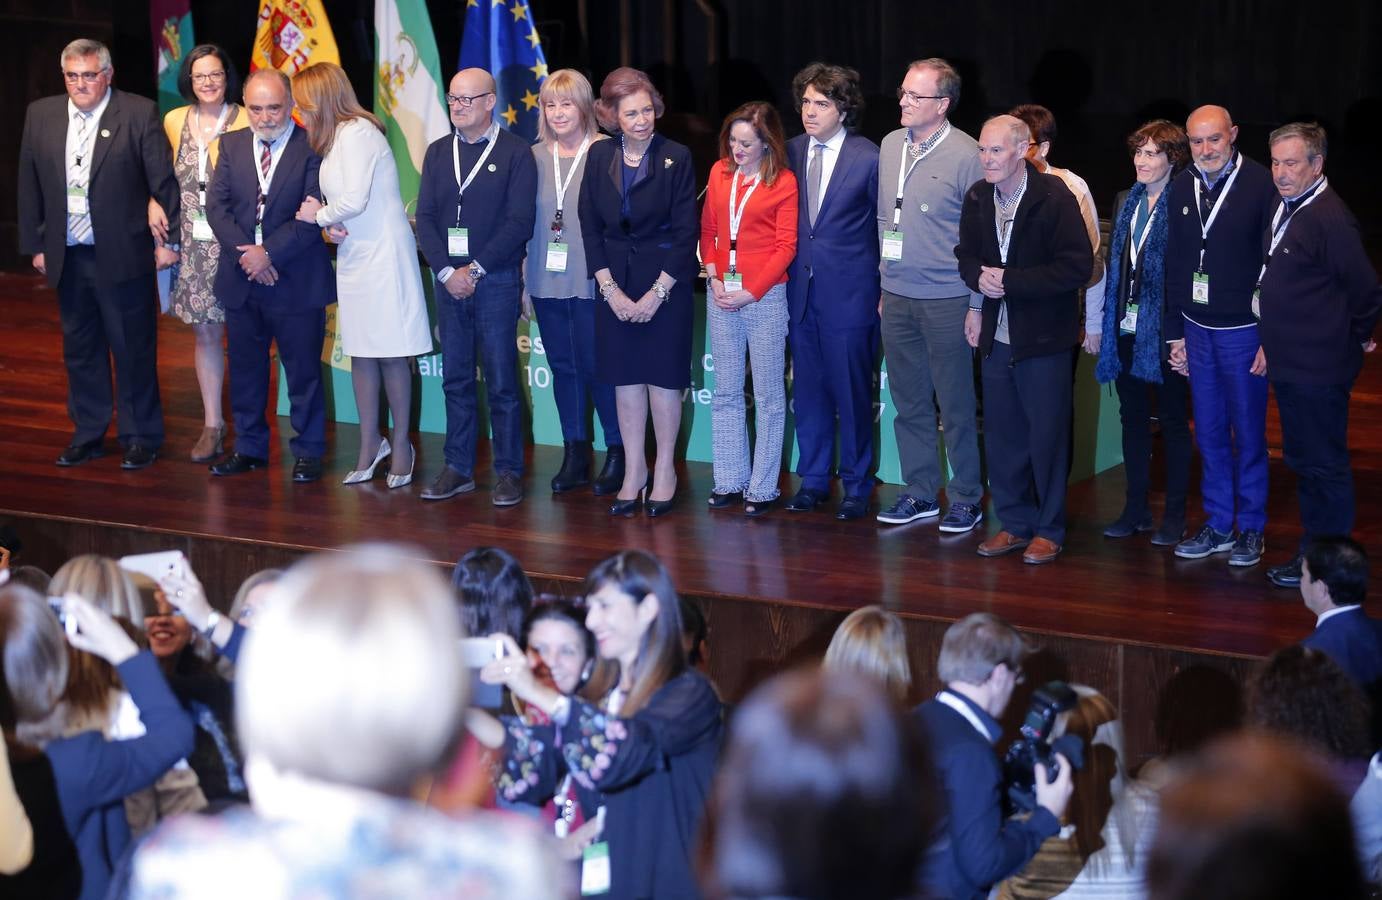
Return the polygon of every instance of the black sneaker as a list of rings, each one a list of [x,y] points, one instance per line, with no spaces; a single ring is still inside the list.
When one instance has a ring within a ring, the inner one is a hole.
[[[1250,530],[1242,531],[1230,554],[1228,561],[1229,566],[1244,567],[1255,565],[1260,561],[1264,548],[1264,535],[1262,531]]]
[[[939,525],[939,531],[950,533],[964,533],[973,530],[983,519],[982,509],[976,504],[952,503]]]
[[[875,516],[878,522],[886,524],[904,524],[924,518],[931,518],[939,516],[940,510],[938,502],[934,499],[921,501],[905,493],[899,496],[893,505]]]
[[[1188,559],[1202,559],[1214,554],[1232,550],[1235,543],[1235,536],[1233,532],[1218,532],[1207,523],[1194,537],[1184,540],[1177,544],[1174,552],[1177,557]]]

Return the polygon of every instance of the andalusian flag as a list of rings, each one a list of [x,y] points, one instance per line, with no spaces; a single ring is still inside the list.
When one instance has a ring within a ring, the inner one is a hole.
[[[497,81],[496,115],[513,132],[532,141],[536,140],[539,114],[538,90],[548,74],[540,39],[525,0],[467,0],[460,58],[460,68],[477,67],[489,71]]]
[[[401,194],[410,213],[414,210],[425,151],[430,143],[446,135],[451,127],[444,100],[445,84],[441,78],[438,52],[424,0],[375,0],[376,57],[374,110],[384,123],[398,171]]]
[[[251,60],[251,70],[270,67],[279,69],[290,77],[309,65],[320,62],[340,63],[339,53],[321,0],[260,0],[256,35]]]
[[[164,113],[186,103],[179,93],[177,81],[184,57],[195,45],[189,0],[150,0],[150,21],[153,33],[158,100],[160,112]]]

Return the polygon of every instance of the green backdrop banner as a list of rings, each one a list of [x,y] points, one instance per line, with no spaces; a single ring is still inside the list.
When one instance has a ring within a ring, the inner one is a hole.
[[[1094,358],[1081,353],[1075,374],[1075,449],[1071,480],[1081,480],[1122,462],[1117,397],[1110,387],[1101,387],[1094,381]],[[519,321],[516,331],[521,381],[527,396],[528,438],[536,444],[562,446],[562,437],[552,389],[552,375],[537,322]],[[698,291],[693,345],[701,350],[693,359],[692,385],[684,393],[684,411],[680,441],[685,459],[706,462],[712,460],[711,403],[715,380],[714,361],[705,332],[705,297]],[[349,373],[349,357],[342,355],[336,335],[334,306],[328,311],[327,332],[322,363],[327,377],[328,415],[337,422],[359,423]],[[885,363],[881,364],[876,380],[878,396],[875,402],[876,446],[879,455],[877,473],[879,480],[894,484],[902,483],[893,426],[895,417]],[[417,428],[423,432],[445,433],[441,354],[434,344],[435,352],[417,359],[421,390],[415,399]],[[795,435],[791,419],[789,370],[789,404],[785,457],[793,468],[796,460]],[[278,414],[288,415],[286,386],[280,369]],[[480,372],[480,412],[483,432],[488,434],[488,416],[484,405],[483,376]],[[431,278],[424,278],[435,337],[435,311],[432,307]],[[594,429],[597,449],[604,449],[599,428]],[[750,385],[746,401],[752,422],[752,398]],[[943,443],[939,452],[944,463]]]

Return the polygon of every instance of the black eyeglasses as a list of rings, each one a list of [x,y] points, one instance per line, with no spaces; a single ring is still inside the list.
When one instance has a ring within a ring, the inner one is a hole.
[[[95,71],[84,71],[80,72],[64,71],[63,74],[66,82],[75,84],[80,81],[89,84],[95,84],[105,73],[108,68],[102,68]]]
[[[446,100],[449,105],[458,105],[465,109],[471,107],[476,100],[493,94],[493,91],[471,96],[450,94],[446,94]]]
[[[918,104],[924,100],[935,100],[946,99],[945,97],[936,95],[921,95],[901,87],[899,87],[896,92],[898,100],[905,99],[913,105]]]

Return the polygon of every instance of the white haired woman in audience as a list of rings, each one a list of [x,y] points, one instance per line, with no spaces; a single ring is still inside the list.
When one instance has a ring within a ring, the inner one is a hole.
[[[450,589],[437,571],[395,547],[367,546],[307,558],[286,573],[255,620],[237,660],[236,709],[252,806],[211,818],[187,817],[158,829],[136,856],[133,897],[206,896],[245,897],[394,897],[541,898],[565,896],[565,885],[554,858],[524,823],[479,812],[454,820],[409,799],[450,758],[461,736],[468,686],[458,643],[462,635]]]
[[[897,615],[874,604],[857,609],[846,617],[833,636],[824,658],[823,666],[826,671],[855,673],[870,678],[882,686],[899,706],[907,702],[912,682],[903,623]]]
[[[16,789],[34,827],[33,863],[11,878],[0,877],[0,896],[104,898],[114,865],[131,840],[122,800],[127,794],[148,787],[193,748],[193,724],[167,686],[151,653],[140,650],[121,624],[80,596],[70,594],[61,602],[68,635],[45,599],[22,585],[0,588],[0,654],[11,711],[4,724]],[[49,730],[70,676],[69,645],[76,650],[93,655],[112,667],[138,707],[145,733],[127,740],[108,740],[100,730],[85,730],[69,737],[53,736]]]

